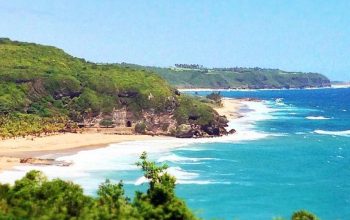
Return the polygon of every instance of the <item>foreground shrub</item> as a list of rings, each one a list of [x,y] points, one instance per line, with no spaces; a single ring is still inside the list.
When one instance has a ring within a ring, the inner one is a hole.
[[[292,220],[319,220],[314,214],[309,212],[305,210],[301,210],[296,212],[292,214]]]
[[[64,181],[59,179],[55,179],[50,181],[39,171],[30,171],[21,179],[16,181],[13,186],[6,184],[0,184],[0,219],[96,219],[170,219],[196,219],[183,200],[179,199],[175,194],[175,178],[166,173],[166,166],[158,166],[153,162],[149,162],[145,153],[141,155],[141,160],[138,164],[144,172],[144,176],[149,180],[149,189],[145,192],[137,192],[133,202],[125,196],[122,182],[114,184],[107,180],[100,185],[96,197],[84,195],[81,187],[69,181]]]

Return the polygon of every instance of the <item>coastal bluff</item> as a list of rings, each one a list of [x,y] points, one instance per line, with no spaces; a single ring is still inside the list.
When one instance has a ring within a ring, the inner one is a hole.
[[[220,136],[228,133],[225,128],[227,124],[227,120],[224,116],[220,116],[212,107],[186,94],[182,94],[161,77],[153,72],[112,64],[95,63],[74,57],[57,48],[38,44],[15,41],[5,38],[0,38],[0,138],[5,139],[17,137],[38,136],[66,132],[98,132],[114,134],[136,134],[159,135],[182,137],[199,137]]]

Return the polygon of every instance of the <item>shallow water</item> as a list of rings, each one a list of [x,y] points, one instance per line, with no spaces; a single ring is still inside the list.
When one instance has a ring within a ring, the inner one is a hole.
[[[350,219],[350,96],[350,89],[320,89],[318,90],[279,90],[257,91],[240,91],[220,92],[225,97],[249,97],[262,99],[264,102],[246,102],[241,112],[246,116],[230,123],[230,127],[237,128],[237,134],[221,138],[190,140],[177,139],[173,140],[134,142],[113,144],[106,148],[83,152],[62,158],[74,161],[74,167],[40,167],[49,177],[59,177],[72,180],[82,185],[87,193],[94,194],[100,182],[107,178],[115,181],[124,180],[127,194],[132,198],[134,190],[143,190],[145,186],[141,173],[134,164],[141,151],[148,151],[151,158],[159,162],[167,162],[170,166],[169,172],[178,178],[177,194],[186,200],[190,207],[200,216],[206,219],[216,218],[227,219],[271,219],[276,216],[288,217],[297,209],[308,209],[323,219]],[[11,177],[20,177],[27,170],[38,167],[17,167],[18,171],[1,174],[0,178]],[[199,95],[206,95],[204,91]]]

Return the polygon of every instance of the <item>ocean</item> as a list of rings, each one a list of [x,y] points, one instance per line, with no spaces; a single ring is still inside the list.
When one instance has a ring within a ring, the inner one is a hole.
[[[99,184],[107,178],[113,181],[124,180],[127,195],[133,197],[135,190],[144,190],[146,185],[141,172],[134,164],[142,151],[148,151],[150,159],[169,164],[169,172],[177,177],[178,183],[176,189],[178,196],[184,199],[197,215],[205,219],[239,219],[243,220],[262,219],[269,219],[280,216],[288,219],[295,210],[305,209],[315,213],[322,219],[350,219],[350,88],[334,89],[279,90],[222,91],[221,95],[228,98],[255,98],[262,101],[251,102],[245,101],[241,110],[242,118],[230,122],[230,127],[237,129],[236,134],[219,138],[189,140],[183,139],[174,139],[154,141],[131,142],[112,144],[105,148],[81,152],[77,154],[63,157],[59,159],[75,161],[73,167],[40,167],[50,178],[57,177],[71,180],[82,185],[86,193],[94,195]],[[1,174],[0,178],[19,178],[26,171],[36,167],[17,167],[17,171],[9,171]],[[200,91],[197,95],[207,95],[209,91]]]

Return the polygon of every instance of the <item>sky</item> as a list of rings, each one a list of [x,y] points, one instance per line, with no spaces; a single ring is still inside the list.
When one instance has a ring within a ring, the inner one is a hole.
[[[31,0],[0,0],[0,37],[8,37],[15,40],[51,45],[64,49],[69,54],[96,62],[123,62],[157,66],[172,66],[176,63],[199,64],[209,67],[233,67],[238,66],[249,67],[277,68],[289,71],[318,72],[326,75],[332,80],[350,81],[350,1],[344,0],[238,0],[138,0],[126,1],[113,0]]]

